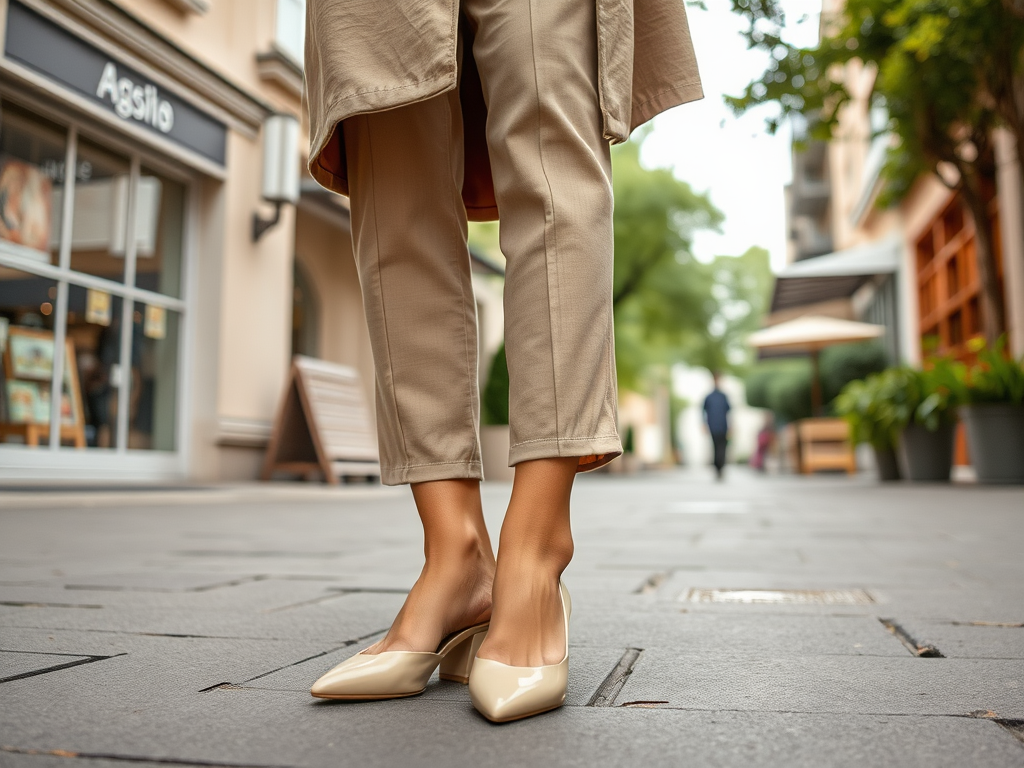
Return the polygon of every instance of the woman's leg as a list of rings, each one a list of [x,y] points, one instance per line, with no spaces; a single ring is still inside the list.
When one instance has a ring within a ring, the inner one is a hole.
[[[350,118],[343,124],[348,157],[354,247],[376,371],[376,408],[383,481],[387,484],[411,483],[424,530],[426,565],[390,632],[374,649],[433,651],[445,634],[488,618],[494,561],[481,510],[479,483],[481,472],[478,438],[477,332],[466,230],[466,216],[461,196],[463,172],[462,123],[458,95],[452,93],[395,110]]]
[[[492,590],[494,605],[490,631],[479,652],[479,656],[515,666],[538,666],[557,663],[563,658],[565,643],[559,588],[559,578],[573,556],[573,542],[570,527],[570,494],[578,463],[577,457],[525,461],[516,465],[512,497],[502,526],[499,543],[499,563]]]
[[[621,453],[617,430],[612,319],[612,196],[609,146],[603,135],[598,93],[595,4],[573,0],[464,0],[463,7],[474,33],[473,50],[488,108],[487,139],[501,221],[501,246],[507,260],[505,291],[506,345],[510,378],[511,456],[516,472],[512,498],[500,537],[491,629],[478,655],[515,666],[557,663],[565,650],[557,579],[573,554],[568,502],[579,456]]]
[[[451,632],[488,620],[491,610],[491,593],[495,561],[482,513],[478,480],[442,480],[413,484],[412,489],[424,531],[425,565],[387,636],[369,649],[370,653],[386,651],[433,651],[444,637]]]

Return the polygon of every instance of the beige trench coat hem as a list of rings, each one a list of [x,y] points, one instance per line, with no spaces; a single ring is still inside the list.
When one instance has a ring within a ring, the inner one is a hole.
[[[332,142],[340,125],[344,120],[357,115],[385,111],[399,106],[423,101],[455,89],[458,74],[454,71],[441,76],[397,87],[354,93],[333,102],[325,111],[325,115],[312,142],[307,168],[314,180],[326,189],[345,196],[349,194],[348,179],[331,171],[321,163],[322,154],[326,146]]]
[[[395,88],[354,94],[336,101],[327,109],[324,125],[331,129],[316,137],[312,146],[308,168],[310,175],[322,186],[336,193],[348,196],[349,192],[347,178],[334,173],[320,163],[321,154],[342,121],[358,114],[365,114],[394,108],[396,92],[401,92],[401,105],[422,101],[452,90],[457,82],[457,75],[452,74]],[[663,91],[641,103],[633,105],[630,126],[603,109],[604,135],[612,144],[626,141],[633,130],[664,111],[682,104],[702,99],[704,94],[699,79]],[[496,220],[499,216],[496,208],[467,206],[469,220],[476,221]],[[358,108],[354,111],[349,103],[358,99]]]
[[[629,132],[621,139],[615,138],[623,142],[633,130],[647,122],[655,116],[673,107],[702,99],[704,95],[700,79],[691,82],[682,84],[661,92],[640,103],[633,105]]]

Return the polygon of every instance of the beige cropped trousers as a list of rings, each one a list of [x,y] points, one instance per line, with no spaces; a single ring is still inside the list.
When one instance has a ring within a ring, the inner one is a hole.
[[[462,11],[474,32],[473,51],[488,109],[486,136],[500,218],[500,244],[507,261],[504,294],[506,351],[510,378],[510,466],[529,459],[580,456],[580,470],[594,468],[622,453],[618,435],[612,311],[613,246],[611,168],[598,99],[595,3],[576,0],[464,0]],[[461,194],[464,170],[462,114],[457,90],[409,106],[348,118],[343,125],[350,185],[353,242],[376,371],[376,409],[383,482],[390,485],[456,478],[481,478],[476,314],[467,241],[467,217]]]

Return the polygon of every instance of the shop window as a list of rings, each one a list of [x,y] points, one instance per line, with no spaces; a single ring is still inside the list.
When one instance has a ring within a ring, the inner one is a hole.
[[[956,256],[952,256],[946,264],[947,281],[947,298],[952,298],[958,293],[960,286],[960,282],[958,268],[958,261]]]
[[[931,230],[927,235],[918,242],[917,247],[917,268],[919,272],[923,271],[928,267],[934,256],[934,244]]]
[[[66,150],[66,130],[5,102],[0,110],[0,249],[15,257],[48,264],[57,264],[61,232],[61,191],[65,174]]]
[[[136,287],[175,297],[181,297],[183,242],[186,190],[184,185],[166,178],[155,172],[143,168],[139,182],[137,201],[137,232]]]
[[[968,336],[975,336],[981,334],[983,331],[980,313],[980,304],[978,298],[974,297],[967,302],[967,318],[966,329]]]
[[[32,444],[48,441],[51,416],[51,391],[56,353],[54,326],[54,305],[58,287],[55,281],[0,265],[0,368],[2,372],[0,391],[0,440]],[[73,366],[65,364],[65,393],[63,405],[67,419],[74,420],[73,406],[78,393],[75,387]]]
[[[950,355],[967,361],[972,355],[966,342],[983,332],[983,318],[981,314],[979,295],[981,289],[977,263],[974,223],[969,217],[965,217],[959,197],[954,197],[921,234],[916,244],[920,322],[922,330],[922,351],[926,354]]]
[[[188,186],[141,164],[141,157],[129,157],[105,146],[99,140],[53,124],[6,100],[0,106],[0,443],[46,446],[52,424],[60,424],[60,443],[76,449],[177,450],[178,390],[183,302],[184,239]],[[62,370],[59,411],[51,405],[55,371]],[[69,207],[73,222],[66,232],[61,229],[64,208]],[[65,165],[70,156],[75,182]],[[133,274],[134,285],[125,285],[125,276]],[[55,347],[63,336],[63,356]]]
[[[174,450],[177,412],[178,347],[180,334],[180,319],[178,313],[159,306],[135,304],[131,371],[132,381],[132,396],[129,405],[129,424],[128,447],[132,449]]]
[[[71,270],[118,282],[124,281],[130,178],[130,163],[128,159],[110,152],[90,141],[80,137],[78,145],[71,245]],[[140,206],[136,214],[136,222],[145,218],[146,213]],[[142,227],[136,234],[136,241],[146,238],[146,233]]]
[[[121,325],[123,313],[123,299],[118,296],[75,285],[69,288],[69,305],[67,323],[67,336],[73,341],[77,351],[79,378],[85,406],[85,427],[87,446],[113,449],[117,442],[118,397],[124,382],[124,374],[121,367]]]
[[[964,222],[963,211],[959,203],[948,208],[942,219],[942,245],[945,246],[954,240],[964,229]]]
[[[306,0],[277,0],[276,37],[277,46],[298,64],[302,64],[304,57],[305,23]]]
[[[962,344],[964,340],[963,323],[962,310],[958,309],[949,315],[948,320],[948,335],[949,343],[954,346]]]

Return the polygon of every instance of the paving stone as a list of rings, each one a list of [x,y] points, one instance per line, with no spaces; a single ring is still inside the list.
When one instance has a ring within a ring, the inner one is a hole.
[[[388,626],[404,601],[403,594],[387,594],[356,593],[341,595],[324,602],[298,606],[291,610],[268,612],[201,611],[183,605],[172,608],[137,605],[115,609],[92,610],[44,607],[21,609],[10,615],[11,625],[44,629],[110,630],[138,634],[265,638],[318,638],[328,641],[349,639],[366,635]]]
[[[87,732],[77,725],[58,735],[41,730],[26,740],[49,750],[55,742],[71,751],[159,759],[191,760],[234,765],[285,766],[443,766],[475,768],[481,765],[522,766],[551,765],[567,766],[622,765],[666,766],[697,765],[724,768],[758,766],[861,768],[868,765],[898,765],[908,768],[956,767],[1007,768],[1020,766],[1024,749],[993,722],[963,718],[851,716],[728,712],[717,713],[570,707],[542,718],[497,727],[486,722],[467,704],[416,699],[377,703],[313,702],[300,694],[251,691],[222,691],[191,702],[187,710],[168,713],[144,711],[103,731]],[[188,727],[188,740],[175,739],[175,729]]]
[[[115,657],[0,685],[0,766],[45,768],[165,763],[237,766],[549,765],[866,766],[1024,766],[1024,746],[989,718],[1024,718],[1023,629],[958,626],[957,621],[1024,622],[1024,567],[1018,545],[1024,537],[1024,489],[880,486],[860,477],[761,478],[736,470],[719,486],[705,472],[579,477],[574,498],[575,560],[565,575],[574,598],[569,706],[544,717],[500,727],[488,724],[472,710],[465,686],[435,680],[417,699],[351,705],[314,701],[307,688],[320,672],[368,643],[389,625],[422,564],[422,537],[409,491],[322,497],[299,485],[129,497],[108,494],[0,507],[0,651],[34,651],[44,663],[87,655]],[[878,602],[864,606],[757,605],[686,603],[677,599],[689,588],[865,588]],[[645,649],[611,706],[586,706],[628,647]],[[947,659],[916,659],[879,621],[893,618],[915,637],[939,646]],[[496,533],[511,487],[484,484],[485,518]],[[31,750],[81,752],[81,758],[25,754]],[[244,688],[201,691],[221,683],[242,683]],[[392,590],[342,594],[339,587]],[[26,670],[26,661],[12,657],[6,666]],[[658,572],[665,576],[651,588],[641,589]],[[60,608],[74,602],[103,608]]]
[[[6,768],[125,768],[125,759],[114,759],[91,757],[21,754],[8,752],[0,755],[0,764]],[[130,764],[138,768],[165,768],[166,764],[150,761],[132,759]],[[187,768],[188,763],[176,763]],[[196,768],[200,768],[200,764],[192,763]]]
[[[991,711],[1004,718],[1024,718],[1024,666],[1017,661],[914,658],[908,654],[906,658],[841,656],[786,658],[750,657],[723,653],[715,657],[686,655],[655,648],[642,654],[618,700],[666,700],[673,707],[714,711],[732,710],[909,715],[965,715],[979,711]]]
[[[31,692],[43,698],[61,701],[59,706],[71,715],[77,707],[96,707],[108,704],[121,705],[148,701],[156,690],[162,696],[183,697],[220,683],[243,681],[336,647],[315,642],[238,639],[183,638],[53,631],[45,634],[30,630],[9,629],[4,631],[6,650],[35,651],[115,657],[4,684],[4,694],[16,698]]]
[[[1020,622],[1014,622],[1017,626],[954,624],[950,622],[912,619],[899,622],[919,644],[935,645],[945,657],[956,658],[1024,659],[1024,625],[1024,616]]]
[[[577,613],[572,625],[572,637],[576,643],[608,646],[669,649],[685,654],[718,653],[743,654],[763,658],[811,655],[905,656],[908,652],[873,616],[792,616],[695,613],[676,610],[670,613],[627,613],[595,611]]]
[[[47,654],[40,652],[0,650],[0,679],[4,679],[38,672],[55,667],[84,660],[87,656],[66,654],[62,655]],[[2,641],[6,643],[10,641],[6,636]]]

